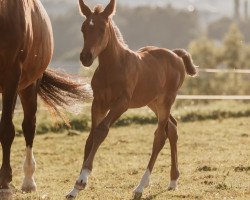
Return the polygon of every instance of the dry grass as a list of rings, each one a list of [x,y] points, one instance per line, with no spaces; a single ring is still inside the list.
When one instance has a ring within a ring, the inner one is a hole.
[[[188,199],[250,199],[250,132],[249,134],[250,127],[249,118],[239,118],[216,121],[211,120],[207,121],[179,124],[179,165],[181,173],[179,184],[179,190],[170,192],[166,190],[169,179],[170,159],[169,145],[167,144],[159,157],[155,168],[151,178],[151,187],[144,192],[143,196],[143,200]],[[129,127],[113,128],[111,130],[109,136],[99,151],[94,163],[94,169],[87,188],[78,197],[78,199],[88,199],[108,200],[131,199],[132,195],[132,191],[139,181],[144,172],[146,166],[150,156],[155,125],[146,125],[144,126],[134,125]],[[63,200],[66,192],[70,190],[79,173],[80,167],[82,163],[83,149],[86,139],[88,133],[74,136],[68,136],[66,132],[61,134],[54,134],[38,135],[35,140],[35,147],[34,152],[37,163],[36,179],[38,186],[38,192],[31,194],[22,194],[19,190],[23,176],[22,169],[22,165],[24,150],[24,139],[21,137],[16,137],[12,150],[13,183],[17,189],[14,195],[14,199],[28,199],[33,200],[44,199]]]

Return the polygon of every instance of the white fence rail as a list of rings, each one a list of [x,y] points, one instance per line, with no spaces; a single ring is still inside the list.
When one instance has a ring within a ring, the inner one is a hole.
[[[250,70],[246,69],[204,69],[198,68],[198,72],[213,73],[227,73],[242,74],[250,74]]]
[[[177,99],[184,100],[250,100],[250,95],[179,95],[178,94]]]

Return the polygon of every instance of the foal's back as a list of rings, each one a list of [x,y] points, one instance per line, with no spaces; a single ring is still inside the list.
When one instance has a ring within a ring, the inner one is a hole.
[[[181,58],[177,56],[174,52],[167,49],[160,48],[149,46],[150,47],[145,47],[137,51],[136,54],[139,56],[130,56],[134,63],[136,63],[138,76],[137,76],[135,89],[131,104],[131,107],[139,107],[147,105],[152,101],[157,98],[161,96],[168,95],[177,91],[182,84],[184,80],[185,76],[185,67]],[[128,67],[132,66],[131,63]]]

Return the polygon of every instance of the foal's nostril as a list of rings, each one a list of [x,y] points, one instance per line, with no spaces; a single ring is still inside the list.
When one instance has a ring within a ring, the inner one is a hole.
[[[87,60],[92,60],[92,54],[90,53],[88,53],[85,55]]]
[[[81,52],[80,59],[83,61],[87,61],[85,62],[91,61],[93,57],[91,53],[87,52],[83,52],[82,54]]]

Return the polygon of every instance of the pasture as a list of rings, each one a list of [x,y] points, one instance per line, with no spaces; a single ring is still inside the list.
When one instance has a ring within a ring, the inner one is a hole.
[[[151,179],[151,186],[145,190],[142,199],[146,200],[185,199],[250,199],[250,129],[249,116],[239,115],[233,113],[248,113],[249,104],[234,102],[227,105],[222,102],[218,104],[211,104],[203,107],[194,105],[186,108],[180,105],[176,110],[175,115],[183,117],[178,126],[179,134],[179,166],[181,174],[179,181],[179,189],[175,191],[166,191],[169,179],[170,161],[170,154],[169,143],[167,142],[156,163]],[[153,139],[153,135],[156,125],[152,124],[146,124],[133,123],[126,126],[117,126],[112,128],[108,137],[101,147],[94,162],[94,169],[86,189],[80,193],[77,199],[86,199],[107,200],[132,199],[132,191],[138,183],[145,170],[151,151]],[[23,176],[22,167],[25,145],[23,135],[16,137],[12,147],[13,185],[16,189],[13,197],[18,200],[25,199],[35,200],[46,199],[61,200],[70,189],[78,176],[83,157],[83,149],[88,133],[88,129],[80,134],[62,129],[60,133],[54,133],[40,134],[36,136],[34,144],[34,153],[37,163],[37,168],[35,176],[38,187],[37,192],[32,194],[21,194],[20,187]],[[219,110],[225,114],[221,117],[210,117],[194,120],[185,120],[190,113],[209,116]],[[143,116],[146,112],[140,113],[140,109],[127,114],[124,118],[134,115]],[[43,122],[39,120],[38,125]],[[16,119],[16,124],[20,120]]]

